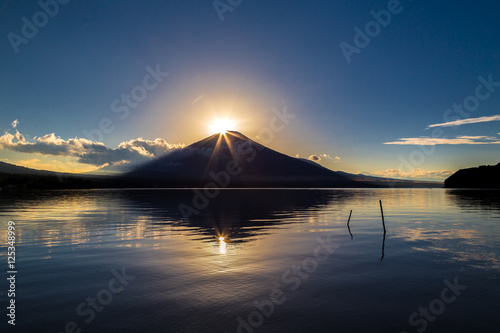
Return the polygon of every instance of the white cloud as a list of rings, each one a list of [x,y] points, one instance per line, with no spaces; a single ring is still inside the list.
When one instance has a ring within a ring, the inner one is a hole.
[[[72,138],[65,140],[52,133],[40,137],[36,137],[34,142],[28,142],[23,135],[16,130],[15,135],[7,132],[2,136],[0,136],[0,148],[25,153],[32,153],[36,154],[69,157],[76,158],[78,162],[96,166],[121,164],[143,162],[162,155],[174,149],[182,148],[185,145],[179,144],[169,144],[163,139],[148,140],[140,138],[120,143],[117,148],[108,148],[103,143],[93,142],[84,138]]]
[[[464,144],[475,145],[496,144],[500,144],[500,138],[488,136],[458,136],[455,138],[434,138],[422,136],[423,137],[411,138],[401,138],[396,141],[390,142],[386,142],[383,144],[402,145],[459,145]]]
[[[492,141],[499,140],[498,138],[490,136],[458,136],[458,138],[462,139],[479,140],[488,140]]]
[[[19,122],[16,118],[11,124],[12,128],[16,128],[19,124]]]
[[[341,158],[337,156],[331,156],[327,154],[321,154],[320,156],[323,158],[331,160],[333,160],[333,162],[337,162],[341,160]]]
[[[317,162],[321,161],[321,157],[317,155],[311,155],[307,158],[312,161]]]
[[[426,170],[419,168],[413,170],[410,172],[404,172],[398,169],[389,169],[378,171],[371,174],[374,175],[388,178],[405,179],[437,179],[441,180],[446,178],[453,174],[453,172],[449,170]]]
[[[495,115],[493,116],[486,116],[475,118],[460,119],[460,120],[453,121],[442,123],[429,125],[427,128],[440,127],[445,127],[458,126],[468,124],[481,123],[485,122],[500,121],[500,115]]]

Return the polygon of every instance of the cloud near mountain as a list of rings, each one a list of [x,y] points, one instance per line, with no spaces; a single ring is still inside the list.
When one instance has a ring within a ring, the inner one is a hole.
[[[34,137],[34,142],[28,141],[24,135],[16,130],[16,134],[12,134],[7,131],[4,135],[0,136],[0,149],[7,149],[16,152],[68,157],[76,158],[78,162],[95,166],[129,164],[127,163],[139,163],[147,161],[160,156],[170,151],[184,147],[184,144],[171,144],[160,138],[149,140],[138,138],[120,143],[117,148],[112,148],[106,147],[102,142],[94,142],[84,138],[72,138],[65,140],[53,133],[45,135],[41,137]]]
[[[438,180],[446,178],[450,176],[453,172],[449,170],[426,170],[419,168],[413,170],[410,172],[404,172],[398,169],[388,169],[375,172],[370,175],[385,177],[387,178],[406,179],[434,179]],[[366,174],[371,174],[369,173],[363,173]]]
[[[311,155],[307,158],[310,160],[316,162],[318,162],[324,159],[329,160],[333,160],[334,162],[338,162],[341,158],[337,156],[335,156],[333,157],[327,154],[322,154],[318,155]],[[299,157],[298,155],[295,157]]]

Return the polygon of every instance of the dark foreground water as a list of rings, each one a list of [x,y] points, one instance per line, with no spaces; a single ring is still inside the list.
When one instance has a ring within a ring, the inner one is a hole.
[[[194,192],[185,190],[127,190],[53,191],[18,194],[5,192],[0,194],[0,267],[7,278],[7,223],[14,220],[16,229],[16,326],[7,324],[8,284],[4,277],[0,291],[1,315],[0,332],[362,332],[499,332],[500,268],[500,193],[496,191],[477,191],[433,189],[403,189],[357,190],[225,190],[207,202],[197,197],[193,206]],[[387,232],[384,238],[379,201],[383,202]],[[181,204],[184,209],[194,209],[188,221],[178,211]],[[348,229],[347,222],[350,210],[352,214]]]

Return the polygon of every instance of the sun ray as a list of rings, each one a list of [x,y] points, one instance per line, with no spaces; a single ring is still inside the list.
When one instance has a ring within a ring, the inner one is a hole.
[[[225,135],[226,134],[223,134],[218,136],[216,144],[213,150],[203,174],[203,178],[206,178],[211,166],[214,162],[215,158],[219,152],[220,150],[222,140]]]
[[[228,147],[230,153],[233,160],[237,161],[237,154],[235,154],[235,150],[233,146],[233,144],[228,135],[224,134],[224,139]],[[231,132],[231,136],[233,135]],[[236,155],[236,159],[235,157]]]

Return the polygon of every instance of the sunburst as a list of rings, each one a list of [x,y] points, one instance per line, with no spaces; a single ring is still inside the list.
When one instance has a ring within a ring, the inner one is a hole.
[[[214,133],[224,134],[225,133],[230,130],[234,130],[235,128],[235,122],[227,118],[218,118],[213,121],[210,125],[210,130]]]

